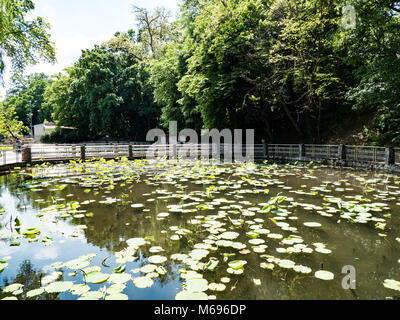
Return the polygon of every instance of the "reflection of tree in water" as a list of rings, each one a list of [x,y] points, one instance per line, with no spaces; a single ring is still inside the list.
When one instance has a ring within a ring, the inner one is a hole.
[[[23,285],[23,293],[16,297],[20,300],[58,300],[58,293],[44,293],[38,296],[30,298],[26,297],[26,293],[31,290],[38,289],[41,287],[41,280],[44,274],[41,271],[34,268],[29,260],[25,260],[20,266],[17,274],[15,278],[11,281],[7,279],[3,279],[3,283],[1,285],[2,289],[7,286],[14,283],[18,283]],[[0,299],[11,296],[11,293],[6,293],[0,292]]]

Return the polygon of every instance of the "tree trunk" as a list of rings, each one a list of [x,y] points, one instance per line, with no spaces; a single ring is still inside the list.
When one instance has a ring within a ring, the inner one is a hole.
[[[295,120],[288,109],[286,105],[283,105],[284,110],[288,117],[291,123],[300,137],[303,137],[303,134],[300,128],[297,124]]]

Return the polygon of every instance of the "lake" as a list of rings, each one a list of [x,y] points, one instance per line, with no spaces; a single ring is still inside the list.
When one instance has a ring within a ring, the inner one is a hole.
[[[0,299],[38,300],[128,300],[218,299],[231,300],[340,299],[398,299],[400,295],[400,180],[398,176],[348,169],[336,169],[314,164],[223,164],[206,161],[159,160],[153,161],[122,159],[108,161],[104,160],[35,166],[14,171],[0,178]]]

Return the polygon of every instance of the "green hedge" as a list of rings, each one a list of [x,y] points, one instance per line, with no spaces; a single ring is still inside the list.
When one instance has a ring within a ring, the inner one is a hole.
[[[51,131],[46,132],[41,136],[40,141],[40,142],[45,143],[75,143],[84,142],[87,138],[83,136],[80,136],[78,132],[75,130],[70,130],[59,128],[56,129]]]

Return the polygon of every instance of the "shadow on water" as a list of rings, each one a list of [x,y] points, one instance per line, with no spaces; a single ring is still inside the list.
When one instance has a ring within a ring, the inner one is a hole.
[[[207,169],[203,166],[167,166],[163,169],[144,170],[142,166],[103,162],[89,164],[55,165],[53,173],[30,175],[32,169],[0,177],[0,205],[4,209],[0,216],[0,260],[5,256],[8,266],[0,273],[1,289],[12,283],[23,283],[23,291],[15,297],[19,299],[71,300],[80,297],[68,291],[61,293],[44,293],[32,298],[25,296],[28,291],[41,288],[41,278],[56,271],[62,272],[57,281],[71,281],[76,284],[85,282],[84,274],[64,267],[57,270],[51,266],[56,262],[65,262],[90,253],[96,254],[90,265],[100,267],[102,273],[113,274],[116,267],[123,265],[133,278],[145,275],[139,269],[148,264],[150,256],[159,254],[168,258],[162,265],[167,271],[166,276],[154,275],[154,285],[149,288],[139,288],[131,281],[127,282],[123,291],[130,299],[141,300],[173,299],[185,286],[182,269],[198,271],[210,283],[221,283],[221,278],[229,278],[224,291],[207,291],[208,295],[227,300],[254,299],[383,299],[395,296],[396,291],[383,287],[384,279],[400,279],[399,263],[400,247],[398,232],[400,228],[399,205],[399,180],[396,176],[332,169],[319,167],[273,166],[250,168],[214,166]],[[207,247],[210,253],[202,263],[213,257],[219,261],[219,266],[213,271],[205,270],[203,265],[169,259],[177,253],[189,254],[193,249]],[[149,242],[137,251],[135,261],[118,262],[116,254],[127,248],[127,239],[144,238]],[[235,240],[251,251],[246,255],[231,246],[215,246],[220,233],[233,230],[240,235]],[[298,265],[311,268],[312,272],[305,274],[281,267],[275,260],[273,270],[261,269],[260,264],[274,258],[293,261]],[[350,208],[352,204],[360,206],[372,203],[379,203],[366,211],[378,220],[355,221],[340,215],[365,207]],[[342,268],[348,264],[356,268],[356,290],[342,289]],[[233,260],[247,260],[243,273],[236,275],[227,272],[228,262]],[[312,253],[284,251],[294,247],[292,235],[300,237],[305,247],[313,249]],[[285,195],[287,200],[267,213],[261,209],[276,195]],[[264,248],[249,244],[249,232],[267,228],[268,233],[261,233],[255,238],[263,240]],[[332,282],[316,278],[313,274],[319,270],[328,270],[336,276]],[[37,236],[25,237],[22,230],[34,226],[41,232]],[[88,284],[93,292],[111,286],[109,282],[100,284]],[[321,223],[322,227],[313,229],[305,226],[305,222]],[[328,254],[314,250],[321,245],[332,252]],[[342,206],[328,200],[340,198]],[[10,297],[10,293],[0,292],[0,298]],[[144,204],[143,208],[133,208],[131,204]],[[160,252],[150,251],[153,247],[162,247]],[[385,228],[377,228],[377,223],[385,223]],[[278,240],[268,234],[283,235]],[[159,213],[169,213],[161,218]],[[170,238],[178,235],[178,241]]]

